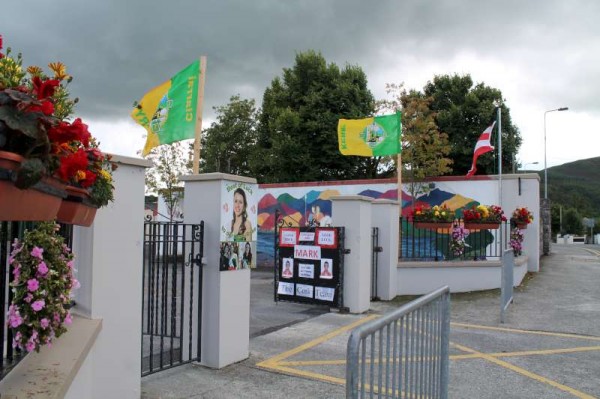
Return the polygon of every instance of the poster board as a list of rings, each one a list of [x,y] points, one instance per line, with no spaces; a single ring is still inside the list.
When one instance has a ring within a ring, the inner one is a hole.
[[[276,300],[327,305],[333,307],[342,307],[343,267],[343,228],[331,227],[280,227],[276,232],[277,251],[275,265],[275,296]]]

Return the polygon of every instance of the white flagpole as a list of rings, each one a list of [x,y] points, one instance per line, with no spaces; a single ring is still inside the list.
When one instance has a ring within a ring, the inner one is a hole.
[[[500,104],[497,109],[498,131],[498,149],[499,147],[498,156],[498,168],[499,186],[499,206],[502,207],[502,145],[501,114],[501,109]]]

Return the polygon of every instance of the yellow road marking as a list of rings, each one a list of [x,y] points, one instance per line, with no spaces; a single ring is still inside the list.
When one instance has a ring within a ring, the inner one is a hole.
[[[579,335],[575,334],[565,333],[556,333],[540,331],[532,330],[522,330],[509,328],[495,327],[480,325],[469,324],[452,322],[450,326],[462,327],[468,329],[477,329],[495,331],[507,332],[525,334],[539,335],[566,338],[580,339],[596,341],[600,341],[600,337]]]
[[[586,248],[581,248],[588,252],[596,256],[600,256],[600,251]]]
[[[597,398],[562,384],[526,370],[522,368],[509,363],[489,355],[482,353],[462,345],[455,344],[453,345],[466,352],[479,355],[482,358],[488,361],[535,380],[549,385],[571,394],[582,399],[595,399]]]
[[[561,349],[540,350],[509,352],[485,353],[485,355],[498,358],[507,357],[516,357],[542,355],[546,355],[565,354],[592,351],[600,351],[600,346],[591,346],[587,347],[577,347]],[[339,359],[337,360],[296,361],[286,361],[278,362],[278,365],[283,366],[316,366],[339,365],[346,365],[346,359]],[[482,358],[482,355],[470,353],[471,354],[452,355],[448,356],[450,360],[460,360]],[[372,363],[376,364],[380,363],[378,358],[374,360],[366,359],[364,363],[368,364]],[[409,359],[401,359],[397,358],[396,362],[405,362]],[[383,364],[387,363],[386,359],[382,363]]]
[[[378,315],[371,315],[343,327],[337,329],[329,333],[290,350],[282,353],[257,364],[258,367],[266,367],[270,368],[274,365],[283,360],[296,354],[304,351],[320,344],[342,333],[353,329],[356,327],[380,316]]]

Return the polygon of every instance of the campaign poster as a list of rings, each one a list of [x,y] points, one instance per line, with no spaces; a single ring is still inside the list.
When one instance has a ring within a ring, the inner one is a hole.
[[[257,218],[257,186],[239,182],[223,181],[221,188],[221,194],[222,202],[221,207],[220,240],[220,258],[219,269],[223,271],[242,270],[256,267]]]

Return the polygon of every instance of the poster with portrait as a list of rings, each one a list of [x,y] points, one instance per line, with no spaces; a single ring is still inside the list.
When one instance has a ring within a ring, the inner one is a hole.
[[[289,279],[294,277],[294,259],[292,258],[283,258],[281,264],[281,278],[284,279]]]
[[[221,195],[222,201],[221,206],[220,229],[220,271],[226,271],[247,269],[256,267],[257,218],[257,185],[239,182],[223,181],[221,188]]]

